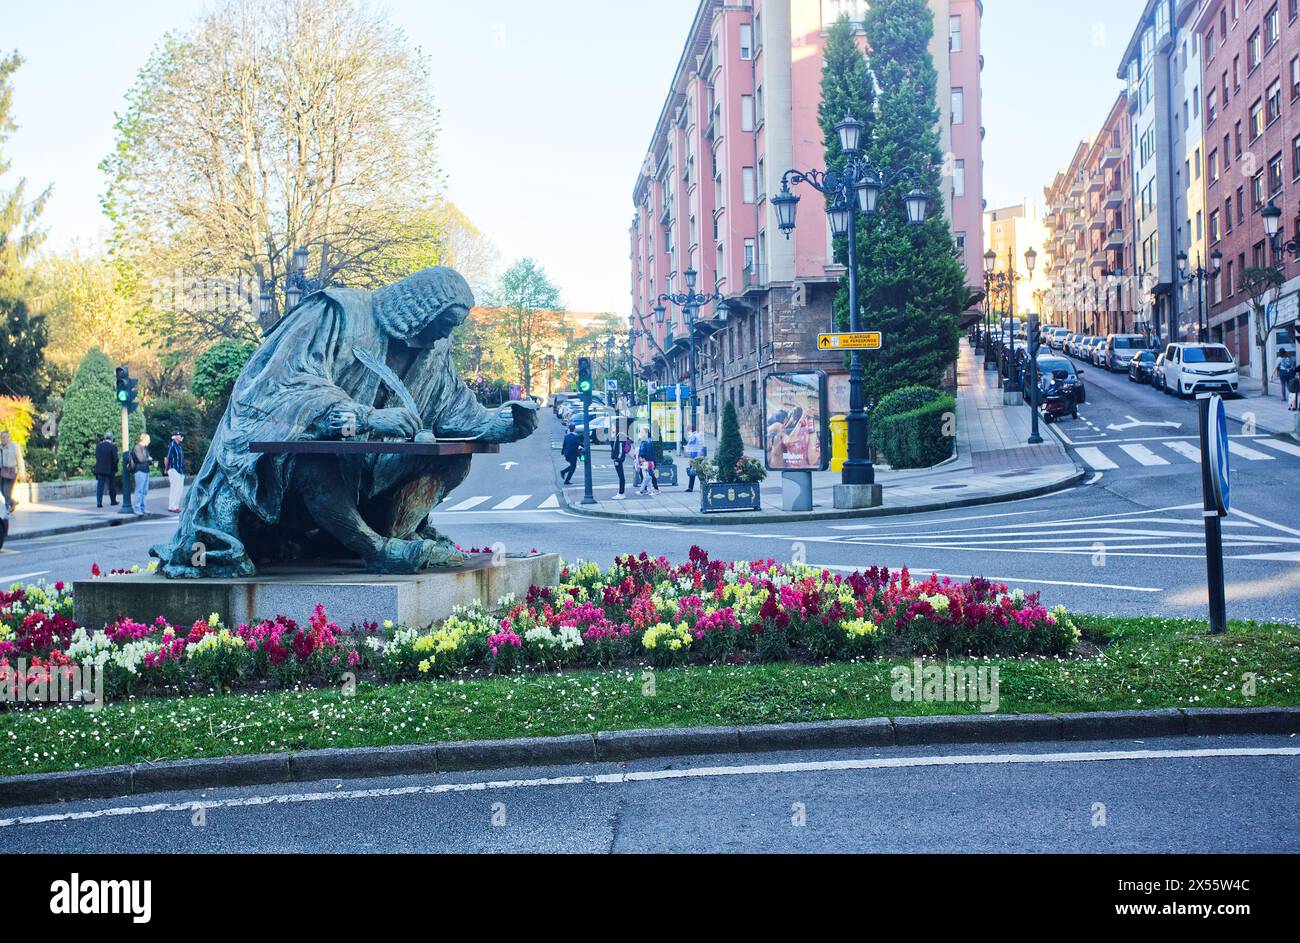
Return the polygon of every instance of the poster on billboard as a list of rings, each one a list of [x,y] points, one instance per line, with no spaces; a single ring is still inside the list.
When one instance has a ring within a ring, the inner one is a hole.
[[[849,376],[848,372],[835,372],[827,374],[827,416],[846,415],[850,412],[850,395]]]
[[[769,470],[790,471],[825,470],[829,459],[826,399],[827,394],[826,373],[819,371],[769,374],[764,381],[764,446],[766,466]]]

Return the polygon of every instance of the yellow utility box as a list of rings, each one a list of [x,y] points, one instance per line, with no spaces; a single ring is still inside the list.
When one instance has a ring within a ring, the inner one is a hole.
[[[847,457],[847,417],[842,415],[831,416],[829,421],[831,444],[831,454],[830,471],[840,472]]]

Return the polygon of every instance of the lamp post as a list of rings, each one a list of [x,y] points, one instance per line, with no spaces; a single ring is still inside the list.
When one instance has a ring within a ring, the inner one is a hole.
[[[1211,255],[1211,268],[1208,272],[1204,267],[1199,252],[1195,269],[1189,270],[1187,253],[1180,251],[1176,257],[1181,283],[1188,284],[1195,280],[1197,287],[1198,321],[1198,342],[1206,343],[1208,334],[1204,313],[1204,282],[1217,276],[1221,270],[1222,254],[1217,248]]]
[[[1031,385],[1029,400],[1031,408],[1031,431],[1027,440],[1027,444],[1040,444],[1042,440],[1039,429],[1039,416],[1038,409],[1040,392],[1038,377],[1037,360],[1040,343],[1038,314],[1036,308],[1030,319],[1027,332],[1027,341],[1028,377]],[[1037,253],[1031,245],[1024,254],[1024,258],[1028,277],[1031,281],[1036,265]]]
[[[990,248],[984,255],[985,318],[984,367],[986,371],[997,368],[996,359],[992,341],[992,305],[993,275],[996,262],[996,253]]]
[[[683,309],[683,317],[688,335],[689,352],[690,425],[693,430],[698,428],[698,394],[696,372],[696,354],[695,329],[697,312],[702,305],[713,304],[718,306],[717,317],[724,322],[726,318],[726,299],[716,291],[706,296],[695,291],[698,274],[693,268],[688,268],[683,274],[687,291],[680,293],[664,293],[659,296],[655,312],[657,323],[664,323],[666,312],[664,301]]]
[[[858,292],[857,217],[859,213],[871,218],[876,214],[880,195],[885,188],[900,180],[909,179],[915,184],[904,200],[909,224],[918,226],[924,222],[929,208],[929,197],[918,185],[918,175],[908,167],[884,175],[859,153],[863,123],[849,114],[836,127],[842,152],[849,158],[841,171],[787,170],[782,177],[781,190],[771,201],[780,228],[788,240],[794,229],[798,196],[791,192],[791,184],[807,183],[826,197],[828,215],[833,237],[847,236],[849,315],[851,332],[859,331]],[[869,419],[865,409],[863,364],[860,351],[854,348],[850,355],[850,410],[847,418],[848,454],[843,466],[842,482],[845,486],[874,485],[874,468],[869,459]]]

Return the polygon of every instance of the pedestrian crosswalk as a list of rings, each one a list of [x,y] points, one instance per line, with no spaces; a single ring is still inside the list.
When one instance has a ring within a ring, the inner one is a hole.
[[[1075,447],[1074,450],[1079,459],[1095,471],[1107,471],[1135,467],[1162,467],[1187,463],[1200,464],[1202,454],[1195,439],[1171,439],[1142,442],[1102,443]],[[1234,438],[1229,440],[1229,451],[1235,462],[1272,462],[1279,459],[1300,457],[1300,445],[1284,439],[1267,437],[1240,439]]]
[[[436,509],[434,513],[454,513],[477,512],[512,512],[539,510],[553,510],[561,507],[557,494],[544,494],[478,495],[461,497],[454,495]]]

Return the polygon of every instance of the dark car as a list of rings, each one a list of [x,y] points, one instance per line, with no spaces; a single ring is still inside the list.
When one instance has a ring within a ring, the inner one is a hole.
[[[1086,401],[1086,390],[1082,376],[1084,371],[1076,368],[1072,362],[1061,354],[1040,354],[1037,360],[1037,369],[1041,387],[1048,378],[1061,371],[1065,371],[1069,382],[1074,385],[1077,403],[1081,404]],[[1030,384],[1026,383],[1026,391]]]
[[[1142,350],[1132,356],[1128,364],[1128,377],[1130,382],[1153,383],[1153,370],[1157,355],[1152,350]]]
[[[1154,389],[1164,392],[1165,390],[1163,365],[1166,358],[1166,352],[1162,351],[1155,356],[1152,366],[1150,382]]]

